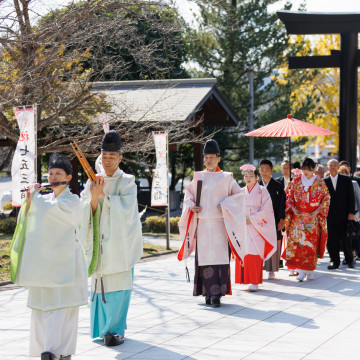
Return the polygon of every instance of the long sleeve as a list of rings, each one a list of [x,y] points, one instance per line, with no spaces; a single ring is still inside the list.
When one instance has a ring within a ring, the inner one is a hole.
[[[80,199],[81,209],[81,213],[79,217],[79,240],[83,247],[86,260],[88,268],[88,275],[91,276],[97,264],[99,253],[99,215],[101,212],[101,207],[100,203],[99,203],[95,213],[93,215],[90,201],[91,203],[91,195],[89,187],[91,183],[88,181],[83,192],[81,194]]]
[[[253,195],[257,197],[261,196],[261,200],[260,205],[257,209],[253,206],[251,208],[252,213],[247,217],[252,223],[246,227],[253,238],[257,238],[260,234],[261,239],[265,241],[264,254],[260,256],[266,261],[276,250],[277,246],[277,239],[275,219],[274,214],[272,202],[270,195],[267,189],[258,185],[261,188]],[[256,189],[251,190],[255,191]]]
[[[241,188],[235,180],[236,179],[232,179],[231,188],[230,194],[233,195],[237,194],[242,192],[242,189]]]
[[[103,256],[105,260],[103,262],[103,272],[108,274],[125,271],[129,271],[141,257],[143,253],[142,234],[141,224],[138,212],[137,193],[137,188],[133,176],[129,176],[122,181],[128,181],[119,194],[112,194],[105,196],[102,206],[102,210],[100,218],[100,236],[106,243],[108,238],[112,240],[107,243],[107,246],[103,246]],[[121,257],[117,252],[121,252]]]
[[[15,232],[18,238],[17,242],[24,244],[20,248],[20,263],[18,263],[17,276],[17,281],[18,285],[51,287],[66,286],[74,284],[75,250],[78,228],[78,217],[80,206],[79,198],[66,189],[56,198],[51,195],[42,196],[39,194],[35,194],[30,208],[26,218],[21,220],[22,224],[21,235],[19,232]],[[14,251],[18,246],[14,242]],[[23,221],[27,221],[25,228],[24,225]]]
[[[192,180],[190,184],[187,187],[185,191],[184,199],[183,204],[183,210],[184,212],[184,208],[190,208],[195,205],[195,199],[194,184],[194,180]]]
[[[295,207],[294,188],[294,183],[293,185],[288,192],[286,199],[286,212],[288,212],[292,213],[291,207]]]
[[[248,218],[253,224],[254,226],[257,222],[261,223],[262,222],[264,218],[269,216],[269,214],[273,214],[273,210],[271,198],[269,193],[266,188],[263,188],[262,190],[261,207],[256,211],[250,215],[249,214]]]
[[[327,219],[330,203],[330,194],[327,186],[322,182],[320,182],[322,189],[324,193],[324,197],[322,198],[320,203],[319,206],[319,212],[318,214],[319,218],[323,218],[325,221]]]

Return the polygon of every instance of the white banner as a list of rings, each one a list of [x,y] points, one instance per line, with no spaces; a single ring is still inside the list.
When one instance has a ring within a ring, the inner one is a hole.
[[[103,129],[105,133],[109,132],[110,130],[109,125],[109,121],[107,117],[105,117],[105,119],[104,117],[102,121],[103,125]]]
[[[104,171],[104,169],[102,165],[102,155],[100,154],[97,158],[95,164],[95,169],[98,174]],[[105,134],[110,131],[109,126],[109,122],[108,118],[104,117],[102,121],[103,125],[103,129]]]
[[[24,109],[16,109],[15,114],[20,131],[20,135],[14,155],[11,168],[12,182],[12,206],[17,207],[22,205],[26,197],[26,193],[21,191],[21,189],[25,188],[36,182],[35,167],[35,156],[36,152],[35,133],[35,113],[34,108],[26,108]]]
[[[151,206],[168,206],[168,177],[167,154],[167,133],[158,133],[153,135],[155,144],[156,156],[156,167],[155,172],[152,183],[151,202]]]

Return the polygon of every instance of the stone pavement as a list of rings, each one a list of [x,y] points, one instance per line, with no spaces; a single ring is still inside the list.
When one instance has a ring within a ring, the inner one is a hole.
[[[262,360],[275,359],[279,360],[304,359],[310,360],[360,359],[359,345],[360,323],[360,269],[349,269],[345,268],[331,272],[326,269],[328,259],[321,260],[314,280],[300,283],[288,276],[287,271],[281,270],[276,281],[265,280],[258,293],[248,293],[245,286],[233,285],[233,295],[224,297],[222,307],[215,309],[205,305],[202,297],[192,297],[192,284],[185,283],[185,274],[183,264],[177,261],[174,254],[153,261],[140,263],[135,268],[135,284],[128,319],[128,327],[125,344],[112,348],[105,348],[100,340],[91,340],[89,334],[89,309],[85,306],[80,309],[80,317],[77,355],[73,356],[73,360],[140,359],[170,360],[175,359],[247,359]],[[17,359],[28,359],[30,310],[26,306],[27,291],[23,288],[0,291],[0,360]],[[193,258],[189,262],[190,273],[193,277]]]

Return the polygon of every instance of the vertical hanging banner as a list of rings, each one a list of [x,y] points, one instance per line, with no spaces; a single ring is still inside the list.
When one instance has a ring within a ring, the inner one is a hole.
[[[36,182],[35,161],[36,148],[35,133],[35,112],[33,107],[30,108],[16,109],[15,114],[20,131],[20,135],[14,155],[11,168],[12,182],[12,207],[20,207],[23,203],[26,197],[26,193],[20,191]]]
[[[104,170],[102,164],[102,155],[100,154],[97,158],[95,162],[95,169],[97,173],[101,173],[105,171]],[[102,119],[103,129],[105,134],[110,131],[109,125],[109,121],[107,117],[106,117]]]
[[[167,154],[167,133],[157,133],[153,135],[155,144],[156,156],[156,167],[154,176],[152,182],[151,202],[151,206],[168,206],[168,177]]]
[[[106,133],[110,131],[109,125],[109,121],[107,117],[106,117],[102,119],[103,129],[105,133]]]

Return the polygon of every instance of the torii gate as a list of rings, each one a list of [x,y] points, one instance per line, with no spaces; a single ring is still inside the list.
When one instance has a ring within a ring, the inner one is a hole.
[[[360,32],[360,13],[318,13],[283,11],[278,11],[277,13],[281,21],[284,22],[288,34],[308,35],[311,34],[340,34],[341,38],[340,50],[332,50],[330,56],[319,56],[289,57],[289,69],[340,67],[340,103],[339,126],[339,159],[349,161],[351,165],[352,171],[356,170],[357,129],[358,111],[358,66],[360,66],[360,53],[358,49],[358,32]]]

